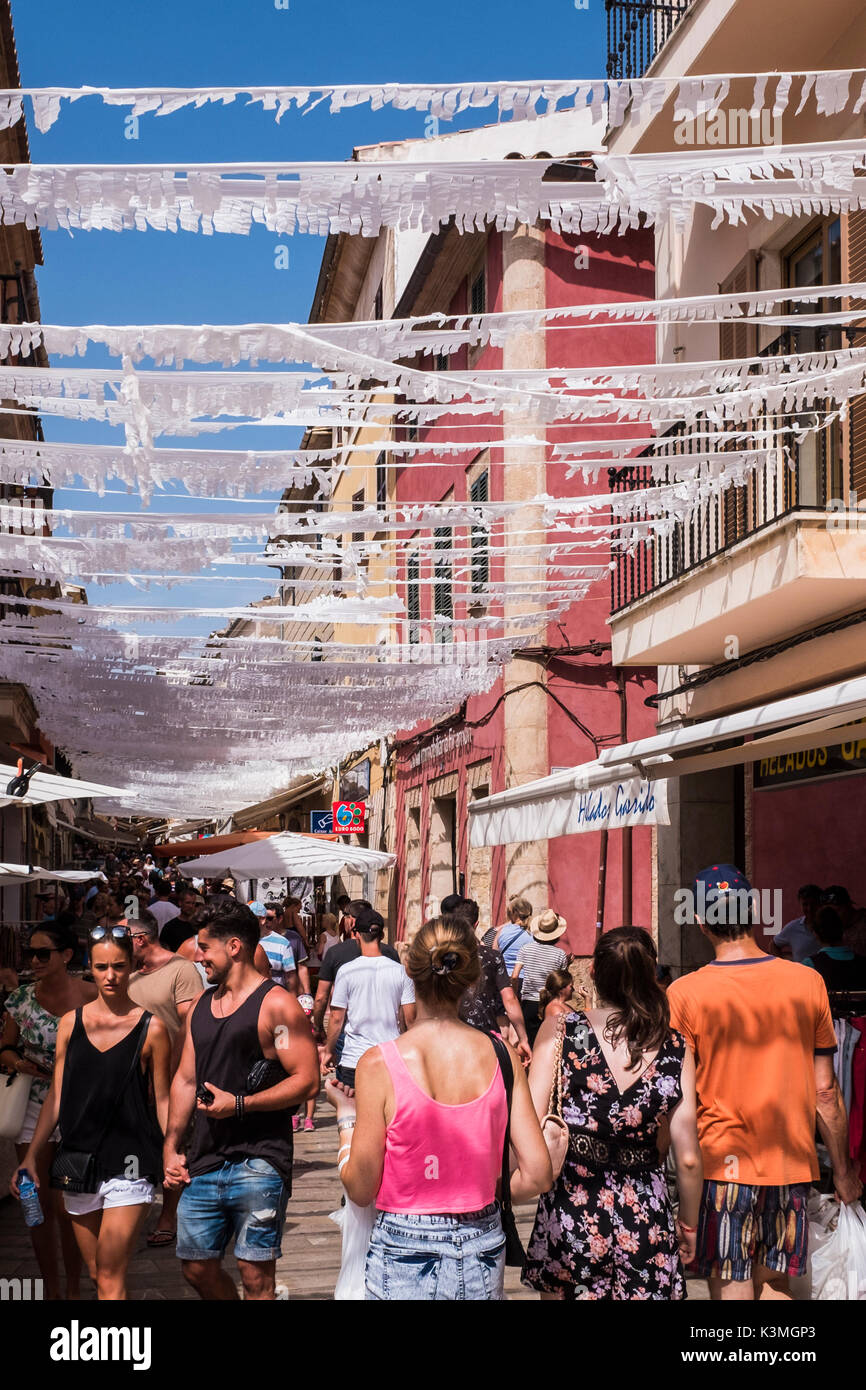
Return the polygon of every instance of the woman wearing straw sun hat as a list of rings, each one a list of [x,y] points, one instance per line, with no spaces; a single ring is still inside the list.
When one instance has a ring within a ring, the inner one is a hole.
[[[530,1046],[532,1045],[540,1025],[539,1014],[539,997],[549,973],[556,969],[567,969],[568,957],[558,944],[567,927],[566,920],[549,908],[533,917],[529,924],[530,940],[521,946],[511,977],[515,981],[522,976],[522,992],[520,997]]]

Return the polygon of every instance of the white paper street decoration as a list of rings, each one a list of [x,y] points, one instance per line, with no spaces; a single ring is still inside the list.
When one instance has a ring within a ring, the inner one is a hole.
[[[591,108],[596,121],[618,126],[627,116],[633,125],[656,113],[673,96],[676,118],[714,115],[726,101],[733,81],[749,80],[750,75],[737,73],[684,78],[679,76],[626,79],[525,80],[508,82],[402,83],[253,87],[179,87],[112,88],[95,86],[0,89],[0,128],[10,126],[22,119],[24,97],[31,102],[37,129],[46,133],[59,118],[63,103],[97,96],[107,105],[128,108],[131,114],[164,116],[191,106],[230,105],[240,98],[274,113],[278,123],[292,109],[305,114],[325,102],[331,114],[367,104],[375,111],[389,105],[398,110],[414,110],[448,121],[468,110],[495,108],[497,118],[531,119],[567,106]],[[774,118],[783,115],[792,99],[797,100],[797,114],[812,100],[817,115],[836,115],[850,106],[855,117],[866,103],[866,68],[849,69],[754,75],[753,109],[761,109],[771,100]]]

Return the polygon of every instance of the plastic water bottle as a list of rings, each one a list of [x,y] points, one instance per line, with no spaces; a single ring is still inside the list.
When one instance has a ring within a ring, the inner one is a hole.
[[[26,1171],[21,1169],[18,1175],[18,1183],[21,1205],[26,1225],[31,1228],[43,1224],[44,1218],[36,1185]]]

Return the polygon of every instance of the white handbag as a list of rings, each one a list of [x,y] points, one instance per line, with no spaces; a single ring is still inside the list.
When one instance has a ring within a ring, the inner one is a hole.
[[[11,1140],[17,1139],[22,1127],[30,1096],[33,1077],[20,1073],[16,1073],[7,1077],[0,1077],[0,1138]]]

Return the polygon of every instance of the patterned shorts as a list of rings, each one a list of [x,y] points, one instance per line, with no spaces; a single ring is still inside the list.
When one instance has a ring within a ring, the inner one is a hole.
[[[808,1183],[785,1186],[756,1186],[709,1180],[704,1182],[697,1240],[697,1273],[702,1277],[717,1276],[724,1280],[745,1281],[752,1277],[753,1263],[794,1277],[804,1273],[806,1266],[808,1227],[806,1209],[810,1187]]]

